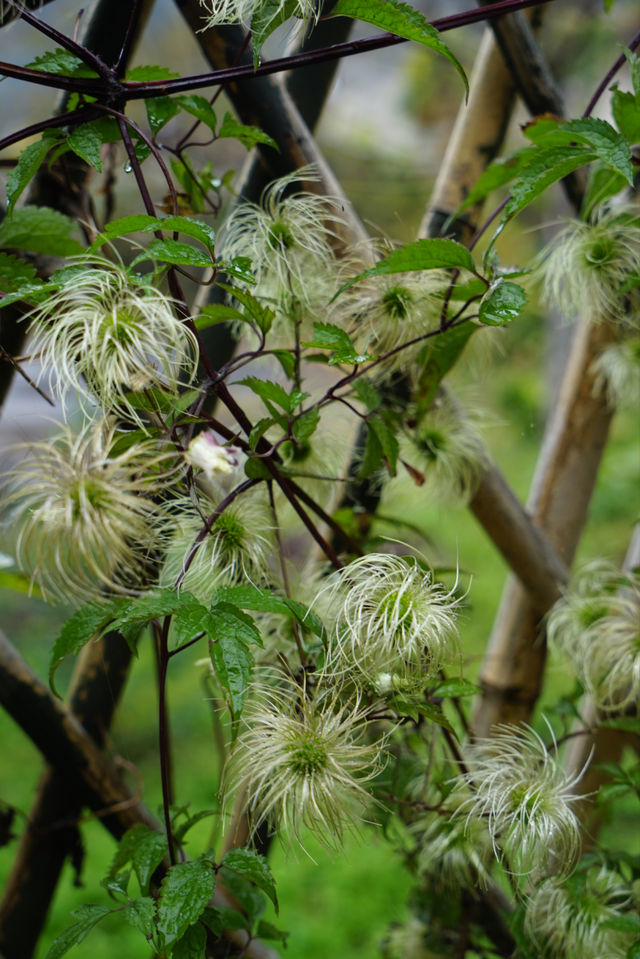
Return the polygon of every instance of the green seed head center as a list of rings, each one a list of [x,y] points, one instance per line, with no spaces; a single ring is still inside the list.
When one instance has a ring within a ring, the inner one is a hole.
[[[393,286],[385,292],[382,301],[385,311],[391,318],[402,320],[407,317],[408,311],[412,298],[410,292],[405,288],[401,286]]]
[[[288,763],[291,769],[301,775],[310,775],[324,769],[327,763],[327,753],[326,748],[320,737],[315,734],[309,734],[306,738],[297,741],[290,746]]]

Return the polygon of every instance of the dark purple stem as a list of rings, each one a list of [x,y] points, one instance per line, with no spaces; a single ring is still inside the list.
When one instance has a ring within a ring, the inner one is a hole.
[[[618,57],[597,88],[589,102],[583,114],[585,118],[590,116],[594,108],[600,97],[606,89],[613,78],[626,61],[626,57],[624,53]],[[628,46],[628,50],[632,52],[640,45],[640,30],[634,37]]]

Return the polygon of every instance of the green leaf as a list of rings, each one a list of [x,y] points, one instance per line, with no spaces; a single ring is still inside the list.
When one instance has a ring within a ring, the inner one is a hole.
[[[440,683],[430,690],[430,695],[445,698],[457,698],[474,695],[480,691],[478,686],[472,683],[462,679],[448,679]]]
[[[141,65],[128,70],[125,76],[125,82],[148,82],[158,80],[164,80],[178,77],[179,73],[172,71],[166,67],[157,65]]]
[[[154,898],[144,896],[130,902],[122,914],[124,919],[147,937],[151,937],[155,930],[155,921],[156,907]]]
[[[599,725],[603,727],[617,729],[634,733],[640,734],[640,718],[631,716],[620,716],[600,720]]]
[[[612,95],[611,106],[614,119],[619,130],[630,144],[634,144],[640,141],[640,104],[637,97],[631,93],[621,91],[615,88]]]
[[[631,945],[627,951],[626,955],[626,959],[640,959],[640,938],[636,942]]]
[[[291,395],[279,384],[273,381],[260,379],[256,377],[248,377],[242,380],[238,381],[239,385],[247,386],[262,400],[271,414],[275,416],[278,412],[274,408],[273,403],[286,412],[292,412],[300,400],[301,395],[304,399],[309,394],[300,394],[294,391]]]
[[[67,143],[71,150],[75,153],[89,165],[101,172],[102,164],[100,153],[103,140],[100,133],[100,130],[92,121],[75,127],[67,138]]]
[[[446,729],[455,736],[455,731],[439,706],[430,703],[420,702],[417,706],[419,714],[430,720],[440,726]]]
[[[333,351],[329,361],[330,365],[342,364],[357,365],[373,358],[367,354],[357,351],[347,333],[335,324],[314,322],[314,335],[312,340],[301,344],[306,347],[312,347],[325,349]]]
[[[39,56],[25,66],[29,68],[39,70],[50,74],[92,78],[98,77],[98,74],[75,55],[64,49],[58,48],[53,51],[49,51]]]
[[[285,0],[284,4],[282,0],[263,0],[255,6],[251,24],[251,28],[254,56],[254,68],[260,64],[260,51],[267,38],[282,24],[292,16],[299,6],[298,0]]]
[[[71,948],[83,941],[94,926],[102,919],[112,911],[104,906],[96,904],[85,904],[72,912],[73,917],[79,920],[68,928],[56,939],[47,953],[44,959],[58,959],[68,953]]]
[[[56,256],[70,256],[83,252],[83,246],[69,236],[74,225],[70,218],[59,212],[50,208],[29,205],[15,210],[0,223],[0,247],[8,247],[35,253],[39,253]]]
[[[145,105],[149,126],[154,136],[175,116],[179,113],[179,106],[176,99],[166,96],[145,99]]]
[[[214,228],[204,221],[183,216],[169,216],[157,220],[155,225],[148,225],[144,228],[145,232],[149,232],[155,229],[175,231],[192,237],[200,242],[212,252],[215,244],[215,232]]]
[[[364,404],[368,411],[372,412],[379,408],[381,403],[381,399],[375,387],[365,377],[360,377],[352,382],[352,389],[357,396]]]
[[[346,16],[361,20],[396,35],[419,43],[446,57],[454,66],[463,80],[467,97],[469,92],[468,81],[464,70],[455,56],[441,38],[440,33],[428,23],[423,15],[412,7],[398,0],[339,0],[327,16]]]
[[[600,924],[601,927],[611,929],[622,932],[640,932],[640,917],[630,914],[626,915],[621,915],[613,917],[607,920],[603,920]]]
[[[636,53],[628,49],[624,49],[624,53],[630,69],[631,79],[638,107],[640,108],[640,56]]]
[[[509,182],[522,172],[531,158],[537,153],[536,147],[526,147],[506,157],[500,157],[493,161],[482,173],[455,214],[458,215],[469,207],[482,200],[490,193]]]
[[[379,469],[382,465],[383,454],[382,447],[376,432],[367,421],[367,431],[363,453],[358,474],[358,479],[366,479]]]
[[[253,669],[253,658],[246,644],[235,636],[233,625],[218,631],[216,640],[210,643],[210,657],[218,680],[223,689],[228,693],[230,710],[234,719],[238,718],[241,712],[247,695]]]
[[[226,113],[218,134],[219,138],[232,138],[236,139],[249,149],[259,143],[265,144],[270,146],[279,152],[279,147],[275,140],[256,126],[246,125],[240,123],[228,112]]]
[[[248,315],[256,324],[261,331],[265,334],[270,330],[275,314],[271,309],[247,291],[221,282],[219,286],[233,296],[246,310]],[[225,265],[224,269],[228,271],[228,267]]]
[[[209,127],[212,133],[215,134],[217,122],[216,115],[210,103],[205,97],[195,94],[176,97],[175,100],[181,108]]]
[[[380,448],[382,456],[386,462],[390,475],[395,475],[399,450],[399,446],[398,441],[392,429],[382,416],[375,414],[368,418],[367,423],[369,431],[375,432]]]
[[[163,880],[157,905],[158,928],[169,942],[180,938],[193,923],[197,921],[213,894],[215,886],[215,874],[210,861],[194,860],[173,865]]]
[[[479,319],[482,324],[493,326],[504,326],[509,324],[519,315],[527,300],[527,295],[524,289],[517,284],[501,277],[493,283],[480,302],[479,313]]]
[[[590,148],[593,152],[592,160],[598,158],[609,167],[623,176],[632,187],[634,174],[629,145],[623,136],[607,121],[592,117],[584,117],[562,122],[553,117],[545,116],[524,127],[524,132],[527,137],[540,146],[570,146],[576,142]]]
[[[212,634],[218,637],[223,634],[231,639],[248,644],[254,644],[262,647],[263,643],[259,632],[251,616],[239,609],[237,605],[225,601],[219,600],[211,607],[210,614],[212,621]]]
[[[146,250],[140,253],[132,262],[132,267],[143,261],[151,259],[172,264],[208,268],[212,267],[212,259],[211,255],[180,241],[169,239],[164,240],[154,239]]]
[[[295,370],[295,357],[290,351],[282,349],[276,349],[272,351],[272,353],[281,365],[286,376],[291,379],[293,377]]]
[[[248,318],[244,314],[234,307],[223,304],[216,303],[207,305],[201,309],[195,323],[197,329],[202,330],[226,321],[234,321],[249,322]]]
[[[172,959],[204,959],[207,937],[206,929],[201,923],[197,922],[189,927],[180,939],[173,947],[171,954]]]
[[[145,214],[140,214],[123,217],[115,220],[106,225],[105,229],[90,246],[89,251],[92,252],[102,246],[106,242],[131,233],[144,231],[148,227],[155,228],[158,222],[158,218]]]
[[[278,914],[278,903],[274,879],[266,859],[257,853],[247,848],[237,848],[229,851],[222,860],[221,865],[241,875],[259,888],[270,898]]]
[[[265,939],[279,941],[286,945],[286,941],[289,937],[290,933],[286,931],[280,930],[272,924],[266,921],[261,919],[258,924],[256,934],[258,939]]]
[[[314,407],[301,414],[292,424],[292,434],[295,440],[299,443],[303,443],[311,437],[319,424],[320,414],[318,409]]]
[[[586,189],[581,208],[581,219],[586,222],[594,208],[623,190],[626,186],[626,180],[620,174],[613,171],[600,161],[591,165]]]
[[[334,299],[355,283],[368,277],[439,268],[465,269],[471,272],[475,270],[474,261],[468,249],[456,241],[449,239],[433,238],[435,239],[421,239],[394,250],[371,268],[352,278],[340,288],[333,298]]]
[[[472,334],[479,328],[475,325],[467,322],[450,329],[429,340],[425,347],[422,359],[422,366],[420,381],[423,392],[420,401],[420,410],[425,411],[430,407],[442,380],[457,361]]]
[[[207,906],[203,911],[200,917],[199,922],[203,923],[216,937],[220,937],[224,928],[235,928],[224,924],[222,918],[220,909],[215,907]]]
[[[48,154],[59,141],[61,134],[43,135],[41,139],[29,145],[21,152],[16,165],[9,175],[6,187],[8,206],[7,214],[11,214],[19,197],[36,173]]]
[[[301,625],[312,631],[318,636],[323,637],[324,631],[322,624],[316,614],[299,602],[283,597],[278,596],[271,592],[251,585],[221,587],[214,593],[211,603],[212,612],[216,605],[223,603],[230,603],[245,609],[281,614],[289,617],[293,616]]]
[[[117,600],[107,604],[92,603],[81,607],[64,623],[55,641],[51,655],[49,671],[49,681],[52,691],[58,695],[54,685],[54,676],[60,665],[69,654],[75,653],[81,648],[112,619],[120,601]]]
[[[169,850],[166,835],[155,831],[143,824],[137,824],[126,832],[120,841],[118,849],[110,867],[108,876],[113,878],[127,863],[131,862],[143,894],[149,892],[149,884],[151,877]]]
[[[37,283],[37,274],[34,266],[21,258],[11,254],[0,252],[0,291],[5,292],[13,292],[19,289],[23,286]]]

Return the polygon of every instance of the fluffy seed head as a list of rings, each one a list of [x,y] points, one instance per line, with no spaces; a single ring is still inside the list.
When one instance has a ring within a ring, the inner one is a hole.
[[[48,600],[80,603],[104,597],[104,592],[135,593],[149,586],[154,565],[168,536],[169,520],[167,512],[155,500],[172,474],[169,457],[160,453],[152,441],[135,443],[121,452],[112,452],[118,436],[112,423],[89,424],[78,436],[66,429],[54,439],[31,446],[27,458],[16,472],[19,485],[12,497],[19,515],[16,555],[19,566],[29,574]]]
[[[61,396],[69,389],[81,390],[85,382],[95,399],[108,411],[115,410],[139,423],[139,416],[123,395],[130,391],[137,392],[160,387],[176,392],[180,383],[193,379],[197,365],[197,348],[194,337],[176,316],[171,301],[158,290],[137,283],[125,269],[106,260],[99,260],[79,269],[47,301],[32,312],[29,331],[33,336],[33,350],[41,355],[42,367]]]
[[[366,742],[366,715],[358,701],[344,705],[339,702],[336,693],[317,688],[309,691],[290,684],[283,688],[257,688],[254,706],[247,711],[246,728],[241,732],[231,757],[227,778],[231,789],[240,790],[246,795],[247,809],[256,830],[265,820],[301,845],[303,829],[309,829],[322,844],[335,848],[342,844],[345,832],[356,829],[372,799],[364,784],[375,776],[381,768],[382,742],[371,744]]]
[[[344,327],[359,345],[362,351],[381,356],[428,333],[436,328],[448,279],[445,273],[439,270],[427,270],[421,272],[368,277],[349,287],[335,300],[333,320]],[[425,342],[419,341],[391,356],[385,365],[386,371],[403,367],[420,351]],[[341,271],[346,277],[362,272],[376,263],[373,257],[365,259],[348,258]]]
[[[165,585],[174,585],[182,574],[189,559],[188,569],[180,581],[184,588],[203,600],[208,600],[215,589],[222,586],[246,582],[260,584],[269,573],[269,561],[274,549],[269,512],[261,499],[251,493],[238,496],[212,523],[210,530],[202,537],[208,518],[214,514],[217,504],[207,496],[201,494],[197,509],[191,501],[183,502],[178,509],[177,531],[170,545],[161,580]]]
[[[423,569],[414,559],[379,553],[361,557],[332,577],[326,589],[330,592],[323,602],[324,606],[335,605],[336,660],[345,670],[358,671],[373,685],[386,673],[399,680],[407,679],[424,684],[445,664],[456,660],[459,656],[458,635],[456,623],[459,601],[452,591],[435,581],[431,572]]]
[[[542,740],[531,727],[497,726],[492,738],[478,740],[469,746],[465,759],[468,777],[461,775],[457,782],[468,784],[473,792],[460,804],[458,812],[466,815],[468,824],[477,819],[485,819],[498,858],[505,857],[508,868],[515,874],[529,875],[534,879],[551,870],[570,871],[580,850],[580,825],[571,805],[575,800],[571,789],[581,776],[570,779],[557,761],[557,756],[550,754]]]
[[[226,223],[222,252],[224,258],[243,256],[251,258],[258,291],[274,299],[274,305],[283,292],[292,296],[306,306],[314,306],[312,292],[316,290],[318,276],[328,270],[332,273],[334,260],[331,240],[335,235],[333,227],[341,222],[337,203],[329,198],[310,192],[290,192],[292,186],[299,180],[315,180],[318,176],[309,168],[304,168],[272,182],[263,192],[260,205],[246,201],[237,205]]]
[[[535,945],[550,959],[565,959],[568,955],[575,959],[624,959],[637,933],[609,928],[603,924],[631,915],[631,895],[621,876],[601,866],[560,882],[555,876],[545,879],[536,889],[526,904],[525,932]]]
[[[615,408],[627,408],[635,410],[640,406],[640,336],[630,336],[630,337],[606,349],[595,362],[594,367],[596,374],[595,388],[598,392],[604,387],[610,405]]]
[[[473,820],[466,823],[458,817],[446,818],[440,815],[433,815],[426,823],[422,820],[417,821],[414,828],[418,843],[417,866],[420,876],[438,891],[483,888],[488,884],[493,853],[492,844],[485,823],[479,820]]]
[[[594,322],[621,319],[625,305],[625,296],[620,294],[620,288],[628,279],[640,270],[640,221],[631,215],[613,212],[602,214],[591,223],[571,221],[539,256],[538,268],[543,278],[545,299],[556,304],[566,317],[584,315]],[[637,327],[640,320],[636,309],[634,318],[628,315],[623,318]]]
[[[575,671],[600,709],[620,711],[631,707],[640,708],[640,578],[632,574],[625,576],[608,566],[591,564],[584,569],[573,586],[551,611],[548,624],[548,634],[550,643],[561,650],[570,660]]]
[[[409,463],[418,467],[425,479],[425,491],[436,499],[447,502],[467,502],[475,492],[481,473],[486,454],[482,439],[474,424],[477,417],[473,415],[454,411],[447,402],[443,401],[428,411],[420,420],[409,442],[404,443],[401,454]]]
[[[270,18],[275,20],[285,8],[285,0],[279,0],[275,5],[272,1],[269,5],[263,0],[200,0],[200,4],[206,12],[206,23],[203,29],[223,25],[239,23],[248,28],[254,15],[268,6],[268,11]],[[290,16],[296,16],[308,21],[317,19],[319,11],[315,0],[297,0],[296,8]]]

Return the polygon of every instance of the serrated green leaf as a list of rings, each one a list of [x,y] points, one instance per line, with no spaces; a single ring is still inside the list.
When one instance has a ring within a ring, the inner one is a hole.
[[[493,326],[504,326],[510,324],[520,313],[526,303],[527,297],[525,290],[519,285],[501,277],[491,285],[481,300],[479,310],[479,319],[482,324]]]
[[[554,146],[539,149],[531,158],[525,169],[512,185],[510,198],[506,205],[494,240],[508,221],[536,198],[549,186],[594,159],[593,151],[583,144],[570,147]]]
[[[600,162],[591,165],[586,189],[581,208],[581,219],[587,222],[594,208],[603,203],[608,199],[622,191],[626,186],[626,179]]]
[[[616,87],[613,91],[611,105],[614,120],[618,129],[630,144],[634,144],[640,141],[640,104],[637,97],[631,93],[620,91]]]
[[[332,355],[329,360],[329,365],[344,364],[358,365],[373,358],[366,353],[360,353],[354,346],[348,334],[335,324],[314,322],[314,339],[301,344],[306,347],[322,348],[333,351]]]
[[[383,30],[419,43],[446,57],[454,66],[464,82],[466,95],[469,93],[468,81],[463,67],[448,46],[444,43],[439,32],[427,22],[423,14],[399,0],[338,0],[337,4],[329,11],[328,16],[348,16],[371,24]]]
[[[200,330],[206,329],[222,322],[233,321],[250,322],[244,314],[234,307],[223,304],[208,304],[201,309],[195,322],[196,328]]]
[[[234,718],[238,718],[242,710],[248,691],[253,669],[253,657],[244,639],[240,637],[237,622],[225,621],[222,617],[217,624],[215,641],[210,643],[210,656],[218,681],[229,697],[229,708]]]
[[[276,613],[295,618],[300,624],[322,637],[325,633],[322,624],[315,613],[299,602],[283,597],[278,596],[271,592],[252,585],[222,587],[215,592],[211,601],[211,609],[222,603],[229,603],[242,608],[257,611]]]
[[[640,56],[636,53],[627,48],[623,51],[629,66],[632,84],[639,109],[640,107]]]
[[[465,269],[471,272],[475,270],[474,261],[468,249],[456,241],[449,239],[432,238],[421,239],[394,250],[375,265],[347,281],[333,297],[334,300],[345,290],[360,280],[374,276],[434,269]]]
[[[158,97],[145,99],[145,105],[149,126],[154,136],[174,117],[179,113],[179,105],[174,98],[167,96]]]
[[[55,641],[51,654],[49,673],[49,683],[54,694],[58,695],[54,683],[54,677],[57,670],[66,657],[72,653],[76,653],[97,633],[102,630],[105,625],[111,621],[121,601],[115,600],[107,604],[92,603],[81,607],[64,623]]]
[[[262,400],[269,411],[273,415],[277,415],[277,411],[274,408],[273,404],[279,407],[286,412],[291,412],[293,409],[293,403],[292,398],[282,386],[274,381],[264,380],[254,377],[248,377],[237,382],[247,387]]]
[[[495,160],[487,167],[476,181],[463,202],[456,212],[456,216],[474,204],[482,200],[490,193],[514,179],[518,175],[525,169],[530,158],[536,154],[536,147],[526,147],[506,157],[500,157]]]
[[[420,702],[417,706],[419,714],[440,726],[446,729],[455,736],[455,731],[444,714],[441,708],[433,704],[424,702]]]
[[[154,898],[144,896],[130,902],[126,908],[122,913],[123,918],[135,928],[148,937],[152,936],[155,930],[155,916],[156,910]]]
[[[458,698],[473,695],[479,692],[479,687],[472,683],[461,679],[450,679],[442,682],[430,690],[431,695],[443,698]]]
[[[215,134],[217,122],[216,114],[208,100],[203,96],[195,94],[179,96],[175,98],[176,103],[184,110],[209,127],[212,133]]]
[[[429,340],[424,349],[420,379],[422,391],[420,403],[420,410],[425,411],[430,407],[442,380],[454,365],[464,349],[471,335],[479,328],[475,325],[467,322],[458,326],[453,327]]]
[[[92,78],[98,77],[98,74],[75,55],[64,49],[58,48],[53,51],[49,51],[39,56],[25,66],[29,68],[39,70],[50,74]]]
[[[233,928],[232,926],[224,925],[220,909],[215,907],[207,906],[203,911],[200,917],[199,921],[205,925],[216,937],[220,937],[224,928]]]
[[[153,229],[158,222],[158,218],[145,214],[139,214],[124,217],[117,219],[106,225],[105,229],[90,246],[89,251],[91,252],[113,239],[136,232],[143,232],[149,225]]]
[[[229,851],[222,860],[221,865],[243,876],[264,892],[273,903],[277,914],[279,909],[274,879],[266,859],[258,853],[246,848],[236,848]]]
[[[231,114],[227,112],[219,131],[218,136],[221,138],[231,138],[236,139],[248,149],[259,143],[267,145],[279,152],[279,147],[275,140],[256,126],[246,125],[239,123]]]
[[[213,265],[211,255],[180,241],[169,239],[164,240],[154,239],[146,250],[140,253],[132,262],[132,267],[143,261],[150,259],[173,264],[205,268],[209,268]]]
[[[252,618],[235,604],[219,600],[215,605],[211,605],[210,614],[212,621],[212,629],[216,636],[226,634],[229,638],[249,644],[255,644],[262,647],[263,643],[259,632]]]
[[[373,412],[380,407],[381,399],[377,391],[370,381],[361,376],[352,383],[352,388],[356,395],[364,404],[369,412]]]
[[[142,824],[137,824],[128,830],[119,842],[117,850],[109,870],[108,877],[113,878],[126,864],[131,863],[136,874],[143,895],[148,892],[150,879],[168,851],[167,837],[162,833],[157,832]]]
[[[13,292],[26,285],[30,286],[37,283],[37,274],[34,266],[21,258],[12,254],[0,252],[0,291],[5,292]]]
[[[370,476],[382,466],[383,454],[381,445],[376,432],[367,421],[367,430],[362,458],[358,475],[358,479],[364,479]]]
[[[176,231],[194,238],[201,242],[208,250],[213,251],[216,236],[214,228],[204,221],[183,216],[169,216],[167,217],[158,219],[155,226],[149,225],[144,228],[145,232],[149,232],[154,229]]]
[[[284,4],[282,0],[263,0],[255,6],[251,24],[251,28],[254,56],[254,67],[258,67],[260,60],[260,51],[265,41],[275,30],[295,13],[299,5],[299,0],[285,0]]]
[[[256,934],[259,939],[264,939],[282,942],[285,944],[290,935],[288,931],[280,930],[271,923],[264,920],[260,920],[257,927]]]
[[[164,80],[178,77],[179,73],[172,71],[166,67],[157,65],[141,65],[128,70],[125,76],[125,82],[146,82],[158,80]]]
[[[120,605],[114,616],[114,628],[119,629],[134,624],[141,624],[157,618],[161,618],[175,613],[181,609],[198,607],[202,608],[195,597],[187,591],[179,591],[169,588],[158,588],[149,594],[139,597],[118,600]]]
[[[526,126],[523,131],[527,137],[540,146],[569,146],[575,143],[583,144],[593,151],[592,159],[598,159],[623,176],[632,187],[634,174],[629,145],[623,136],[610,124],[605,120],[593,117],[583,117],[560,123],[555,117],[545,116]]]
[[[49,153],[59,140],[59,136],[43,136],[41,139],[27,146],[20,154],[16,165],[9,175],[6,186],[9,216],[12,212],[18,199]]]
[[[272,325],[275,314],[269,307],[265,305],[248,291],[221,282],[219,286],[230,294],[244,307],[248,314],[258,327],[264,334],[268,333]],[[228,273],[228,267],[225,266],[224,268]],[[248,258],[246,263],[250,264]]]
[[[30,252],[58,256],[70,256],[83,252],[83,246],[69,236],[75,224],[70,218],[59,212],[48,207],[24,206],[5,217],[0,224],[0,247],[8,247]]]
[[[157,904],[158,928],[169,942],[179,939],[192,924],[196,922],[209,902],[215,887],[215,874],[211,863],[201,860],[194,860],[177,864],[171,867],[162,881],[159,899]]]
[[[258,480],[268,480],[272,478],[272,475],[263,460],[255,456],[250,456],[245,463],[244,470],[245,474],[249,479]]]
[[[378,440],[382,455],[387,464],[390,475],[395,475],[399,450],[399,445],[397,439],[389,425],[384,418],[375,413],[367,419],[367,425],[370,431],[374,431]]]
[[[44,959],[58,959],[68,953],[71,948],[83,941],[94,926],[102,919],[112,911],[105,906],[94,904],[87,904],[71,912],[73,917],[78,917],[78,921],[68,928],[56,939],[47,953]]]
[[[292,434],[295,440],[299,443],[303,443],[311,437],[317,428],[320,418],[320,414],[318,409],[314,407],[301,414],[292,424]]]
[[[71,150],[89,165],[99,171],[103,168],[100,153],[103,140],[100,133],[100,128],[96,126],[92,121],[75,127],[67,138],[67,143]]]
[[[202,959],[205,955],[205,950],[207,938],[207,934],[203,925],[198,922],[188,928],[179,941],[174,944],[171,954],[172,959]]]
[[[295,357],[290,351],[282,349],[277,349],[272,351],[272,355],[276,358],[282,367],[285,374],[290,380],[293,376],[295,371]]]

